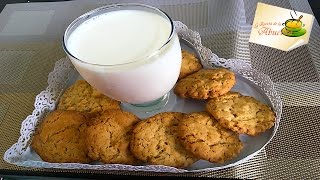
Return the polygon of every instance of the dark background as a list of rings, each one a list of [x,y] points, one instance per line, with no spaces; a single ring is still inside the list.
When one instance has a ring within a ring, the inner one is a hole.
[[[317,21],[319,25],[320,19],[320,1],[318,0],[308,0],[308,1],[310,5],[317,20]]]
[[[32,174],[28,173],[16,175],[13,175],[17,173],[13,172],[12,173],[8,172],[4,173],[7,175],[2,175],[1,168],[0,171],[0,180],[15,179],[24,179],[28,180],[33,179],[45,179],[54,180],[58,179],[65,180],[70,180],[87,178],[92,179],[90,178],[97,179],[101,178],[104,179],[128,179],[135,178],[135,176],[117,176],[107,175],[103,177],[96,177],[98,176],[92,177],[81,177],[81,175],[78,176],[80,177],[69,178],[65,178],[65,176],[61,174],[59,178],[59,176],[53,177],[55,175],[50,175],[48,174],[46,178],[43,174]],[[22,3],[33,2],[50,2],[65,1],[69,1],[67,0],[28,0],[0,0],[0,12],[2,11],[6,4]],[[308,0],[309,3],[312,9],[316,19],[319,24],[320,20],[320,0]],[[158,178],[156,177],[145,177],[147,179],[154,178]],[[136,177],[140,179],[144,177],[142,177]],[[194,178],[192,179],[196,179],[198,178]],[[167,179],[168,177],[164,178]],[[50,176],[52,176],[51,177],[47,177]]]

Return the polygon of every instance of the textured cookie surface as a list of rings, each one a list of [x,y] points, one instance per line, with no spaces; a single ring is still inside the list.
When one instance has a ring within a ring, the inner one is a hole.
[[[202,67],[201,63],[200,62],[196,57],[196,56],[189,52],[185,50],[182,50],[182,62],[179,77],[179,79],[181,79],[195,72],[199,71]]]
[[[120,102],[119,102],[108,97],[104,95],[96,90],[88,83],[84,80],[77,80],[75,83],[66,90],[60,99],[57,109],[68,110],[74,110],[82,112],[91,113],[101,113],[106,110],[111,109],[120,109]]]
[[[217,69],[202,69],[178,81],[174,90],[177,95],[184,98],[203,99],[213,98],[226,93],[229,92],[235,83],[235,76],[233,72],[223,68]]]
[[[135,156],[141,160],[150,164],[164,165],[176,167],[185,167],[189,166],[198,160],[198,159],[185,149],[178,138],[177,133],[177,128],[179,121],[183,118],[184,114],[177,112],[164,112],[156,115],[140,122],[136,125],[134,129],[130,147]]]
[[[260,102],[254,98],[248,96],[244,96],[239,93],[235,92],[230,92],[226,94],[213,99],[208,101],[206,107],[207,111],[211,114],[218,120],[221,125],[234,131],[240,133],[242,133],[254,136],[267,130],[274,126],[275,120],[275,114],[269,106]]]
[[[86,143],[88,147],[89,155],[92,159],[97,161],[101,161],[105,163],[135,164],[140,163],[133,155],[130,151],[129,146],[133,127],[139,120],[135,115],[129,112],[124,111],[120,110],[106,110],[102,115],[95,118],[89,122],[86,131]]]
[[[49,162],[66,163],[88,163],[92,160],[87,156],[87,148],[85,143],[84,134],[85,129],[87,120],[86,117],[79,112],[75,111],[69,111],[57,110],[52,112],[42,121],[37,129],[31,144],[31,147],[35,150],[42,160]]]
[[[196,112],[186,115],[185,117],[179,124],[179,136],[184,146],[195,155],[200,158],[214,163],[222,163],[235,157],[238,155],[243,147],[242,143],[239,139],[238,135],[230,130],[223,127],[211,116],[206,112]]]

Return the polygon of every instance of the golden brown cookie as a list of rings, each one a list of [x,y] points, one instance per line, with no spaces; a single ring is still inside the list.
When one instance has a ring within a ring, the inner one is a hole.
[[[196,57],[195,55],[185,50],[182,50],[182,62],[179,77],[179,79],[181,79],[189,75],[198,71],[202,68],[202,66],[200,62]]]
[[[85,116],[79,112],[75,111],[56,110],[48,114],[48,116],[41,122],[39,126],[36,130],[34,137],[31,144],[32,149],[40,156],[42,160],[49,162],[56,163],[88,163],[92,160],[87,156],[87,149],[84,138],[84,132],[86,125],[87,120]]]
[[[230,92],[226,94],[213,99],[208,101],[206,107],[207,111],[215,117],[219,122],[223,126],[236,132],[250,135],[254,136],[267,130],[274,126],[275,120],[275,114],[269,106],[260,102],[254,98],[248,96],[244,96],[237,92]]]
[[[130,145],[131,150],[135,156],[141,160],[150,164],[160,165],[164,165],[176,167],[185,167],[189,166],[199,159],[197,158],[184,148],[179,139],[177,135],[177,128],[179,121],[183,118],[184,114],[177,112],[164,112],[156,115],[140,122],[134,127],[132,139]]]
[[[84,80],[77,80],[75,83],[66,90],[60,99],[59,102],[57,109],[68,110],[74,110],[93,114],[97,113],[101,113],[106,110],[111,109],[120,109],[120,102],[112,99],[104,95],[93,88],[89,83]]]
[[[224,68],[220,68],[218,69],[202,69],[197,72],[186,77],[178,81],[174,90],[177,95],[184,98],[203,99],[213,98],[226,93],[231,90],[231,89],[235,84],[235,74],[231,71]]]
[[[89,122],[86,131],[86,142],[89,152],[89,156],[94,160],[101,161],[107,164],[119,163],[120,164],[135,164],[140,163],[133,155],[130,151],[129,146],[133,127],[139,120],[135,115],[129,112],[124,111],[120,110],[106,110],[102,115],[95,118]]]
[[[222,163],[235,157],[239,154],[243,146],[242,142],[239,139],[238,135],[230,130],[223,127],[209,114],[206,112],[197,112],[186,115],[180,122],[178,128],[179,136],[181,141],[185,147],[187,149],[199,158],[215,163]]]

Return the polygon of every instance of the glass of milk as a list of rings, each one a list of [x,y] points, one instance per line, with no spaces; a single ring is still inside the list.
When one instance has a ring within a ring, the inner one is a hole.
[[[80,16],[71,23],[66,30],[63,39],[63,47],[69,58],[81,76],[97,90],[114,99],[122,102],[123,108],[134,113],[143,118],[162,111],[168,111],[173,105],[175,101],[175,94],[171,91],[177,81],[180,72],[181,60],[181,49],[178,36],[173,25],[171,18],[164,12],[157,8],[141,4],[116,4],[98,8]]]

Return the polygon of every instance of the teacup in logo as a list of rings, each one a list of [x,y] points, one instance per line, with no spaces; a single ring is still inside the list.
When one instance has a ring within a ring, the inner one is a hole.
[[[291,10],[290,14],[292,18],[287,20],[282,24],[285,26],[281,31],[282,34],[286,36],[293,37],[298,37],[304,35],[306,33],[306,29],[302,27],[306,26],[305,25],[301,20],[303,17],[303,15],[300,15],[299,18],[295,19],[295,17],[294,19],[291,13],[292,12]],[[296,14],[295,10],[294,13]]]

